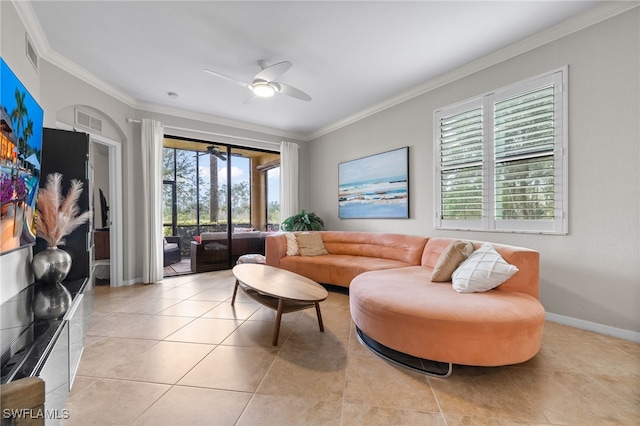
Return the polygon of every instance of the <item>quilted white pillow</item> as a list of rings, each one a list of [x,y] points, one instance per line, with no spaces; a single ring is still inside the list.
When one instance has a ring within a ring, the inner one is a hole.
[[[287,240],[287,246],[286,255],[289,256],[294,256],[299,255],[299,249],[295,234],[288,232],[284,234]]]
[[[484,243],[481,247],[476,250],[463,262],[459,266],[452,274],[452,282],[454,290],[464,293],[475,292],[483,292],[494,288],[501,284],[515,274],[519,270],[516,266],[509,264],[496,252],[492,245],[488,243]]]

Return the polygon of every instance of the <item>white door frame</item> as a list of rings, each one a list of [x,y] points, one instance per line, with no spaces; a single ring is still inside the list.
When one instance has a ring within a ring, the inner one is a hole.
[[[107,147],[109,151],[109,197],[111,204],[109,211],[110,263],[110,287],[119,287],[123,285],[123,231],[122,227],[123,221],[122,198],[122,148],[121,143],[87,131],[83,130],[81,131],[90,135],[90,143],[98,143]],[[57,128],[62,130],[77,131],[74,127],[62,122],[57,122]]]

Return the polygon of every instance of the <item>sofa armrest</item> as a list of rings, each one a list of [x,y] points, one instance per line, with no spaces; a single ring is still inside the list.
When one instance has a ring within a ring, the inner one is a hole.
[[[164,237],[168,243],[174,243],[178,244],[178,247],[181,247],[181,237],[179,236],[166,236],[168,237]]]
[[[286,256],[287,243],[286,238],[284,234],[275,234],[273,235],[268,235],[265,239],[265,250],[266,264],[271,266],[278,267],[280,263],[280,260]]]

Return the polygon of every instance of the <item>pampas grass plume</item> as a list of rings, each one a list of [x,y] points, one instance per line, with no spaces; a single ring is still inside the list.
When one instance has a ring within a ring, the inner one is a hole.
[[[40,189],[38,193],[37,206],[38,215],[36,225],[36,234],[47,241],[49,247],[55,247],[66,243],[64,238],[79,226],[91,218],[91,212],[87,211],[81,214],[77,202],[82,192],[83,184],[77,180],[72,180],[71,185],[66,197],[62,197],[62,175],[59,173],[52,173],[47,176],[47,181],[45,187]]]

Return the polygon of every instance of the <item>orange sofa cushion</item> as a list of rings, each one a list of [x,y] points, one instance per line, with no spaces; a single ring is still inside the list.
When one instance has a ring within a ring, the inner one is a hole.
[[[355,277],[364,272],[378,270],[407,267],[412,265],[400,261],[394,260],[360,256],[327,254],[327,255],[306,257],[298,256],[288,256],[280,260],[279,267],[304,276],[319,283],[331,284],[345,287],[349,287],[350,283]]]
[[[294,272],[321,283],[349,287],[352,279],[363,272],[377,270],[419,265],[421,261],[427,238],[423,237],[400,234],[361,232],[319,231],[328,255],[312,256],[287,256],[287,237],[283,234],[268,235],[266,239],[266,264]]]
[[[352,280],[350,287],[350,306],[353,321],[365,334],[382,344],[395,350],[421,358],[457,364],[480,366],[494,366],[520,363],[532,358],[540,349],[545,316],[544,308],[536,298],[524,293],[493,290],[480,293],[457,293],[449,283],[435,283],[430,281],[432,269],[423,266],[363,273]]]

